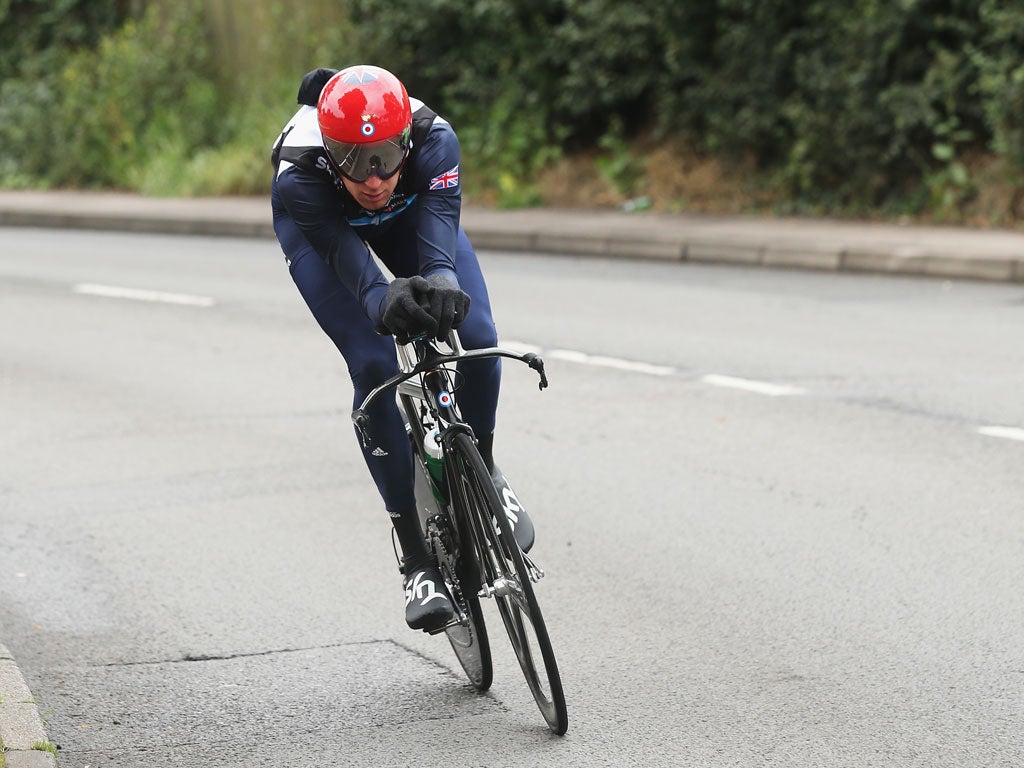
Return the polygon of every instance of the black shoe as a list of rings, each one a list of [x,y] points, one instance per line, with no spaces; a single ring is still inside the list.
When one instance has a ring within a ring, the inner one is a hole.
[[[532,521],[505,477],[497,466],[493,465],[491,478],[503,506],[517,543],[524,553],[529,551],[535,541],[535,531]]]
[[[440,629],[454,617],[455,613],[453,602],[436,565],[428,565],[407,573],[403,582],[406,598],[406,621],[410,628],[423,630],[428,632]]]

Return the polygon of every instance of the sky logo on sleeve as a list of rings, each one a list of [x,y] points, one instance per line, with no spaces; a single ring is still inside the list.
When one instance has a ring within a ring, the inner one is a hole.
[[[430,180],[429,190],[445,189],[458,186],[459,182],[459,166],[457,165],[448,171]]]

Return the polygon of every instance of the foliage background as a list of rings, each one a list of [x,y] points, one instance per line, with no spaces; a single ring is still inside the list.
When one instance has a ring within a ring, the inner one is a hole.
[[[368,61],[393,69],[417,95],[449,118],[460,132],[468,187],[479,198],[500,204],[649,205],[664,209],[797,212],[900,216],[1009,225],[1024,219],[1024,4],[993,0],[724,0],[616,0],[254,0],[0,0],[0,185],[110,187],[160,194],[261,193],[268,186],[268,146],[293,110],[296,84],[308,68]]]

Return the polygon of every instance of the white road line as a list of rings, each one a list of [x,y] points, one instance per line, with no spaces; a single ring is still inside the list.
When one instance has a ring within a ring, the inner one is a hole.
[[[542,347],[524,342],[499,340],[500,345],[522,353],[531,352],[544,355],[549,358],[586,365],[600,366],[659,376],[668,376],[680,373],[676,368],[597,355],[591,355],[578,351],[559,349],[546,350]],[[806,394],[806,390],[798,387],[716,374],[703,375],[699,380],[708,385],[742,390],[774,397]],[[982,435],[1024,442],[1024,428],[991,425],[976,428],[977,433]]]
[[[977,429],[978,433],[983,435],[1019,441],[1024,442],[1024,429],[1020,428],[1003,426],[984,426]]]
[[[543,353],[545,357],[579,364],[604,367],[656,376],[671,376],[679,373],[678,368],[599,355],[593,355],[574,350],[558,349],[545,350],[541,347],[523,342],[500,340],[501,345],[523,352]],[[805,394],[805,390],[797,387],[745,379],[717,374],[708,374],[699,379],[708,385],[738,389],[774,397]]]
[[[543,350],[541,347],[521,341],[507,341],[503,339],[499,339],[499,346],[505,347],[524,354],[530,352],[536,354],[540,354]]]
[[[204,307],[214,306],[215,300],[208,297],[113,286],[84,283],[75,285],[72,289],[74,293],[113,298]]]
[[[676,368],[597,355],[589,355],[585,353],[569,350],[553,349],[546,353],[547,357],[581,364],[604,367],[656,376],[669,376],[676,373]]]
[[[701,381],[710,385],[743,390],[773,397],[784,396],[790,396],[804,394],[805,390],[797,387],[776,384],[716,374],[709,374],[702,377]]]

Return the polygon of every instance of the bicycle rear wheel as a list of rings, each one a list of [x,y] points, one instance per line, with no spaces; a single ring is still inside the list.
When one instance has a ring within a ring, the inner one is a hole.
[[[493,675],[491,654],[482,610],[475,590],[478,579],[462,566],[465,548],[470,546],[468,534],[460,535],[451,521],[448,506],[435,497],[431,489],[431,481],[416,446],[421,430],[415,430],[406,423],[413,445],[415,481],[414,487],[421,527],[425,531],[428,547],[437,557],[439,568],[460,613],[460,623],[447,627],[444,631],[460,664],[471,684],[479,691],[485,691],[492,685]]]
[[[471,438],[465,434],[457,434],[453,440],[454,475],[459,484],[457,492],[467,514],[475,536],[485,582],[484,588],[494,596],[505,627],[530,690],[550,730],[559,735],[565,734],[568,726],[567,710],[558,667],[543,617],[533,589],[531,570],[517,544],[489,474]]]
[[[460,613],[460,622],[444,629],[449,642],[470,682],[478,691],[485,691],[491,686],[493,678],[492,661],[487,633],[479,598],[471,592],[477,582],[466,573],[466,569],[462,566],[463,546],[454,531],[447,527],[447,519],[441,518],[428,524],[428,538],[434,545],[440,570]]]

